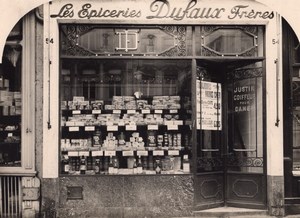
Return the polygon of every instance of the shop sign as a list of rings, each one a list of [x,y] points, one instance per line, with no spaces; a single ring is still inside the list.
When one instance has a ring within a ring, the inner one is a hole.
[[[235,3],[223,4],[210,1],[194,0],[183,1],[169,0],[139,1],[134,2],[130,1],[123,1],[119,4],[110,1],[98,2],[92,0],[88,2],[73,2],[61,1],[55,4],[55,1],[52,6],[51,15],[52,18],[67,19],[88,19],[131,20],[135,20],[137,19],[153,21],[157,20],[178,21],[206,20],[210,19],[215,20],[246,20],[261,19],[265,20],[274,18],[274,12],[255,3],[244,1],[239,4]]]
[[[249,112],[251,111],[253,106],[253,102],[255,101],[255,91],[256,89],[255,84],[249,84],[249,81],[247,84],[247,81],[243,82],[244,81],[238,81],[240,82],[236,82],[234,87],[233,94],[234,112],[237,113],[245,112]]]
[[[197,129],[206,130],[222,130],[222,106],[222,98],[221,85],[220,83],[210,82],[203,81],[197,80],[197,92],[196,96],[197,100]]]

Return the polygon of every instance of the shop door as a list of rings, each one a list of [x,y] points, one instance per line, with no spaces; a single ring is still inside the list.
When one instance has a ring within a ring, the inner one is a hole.
[[[220,66],[215,69],[197,67],[197,74],[196,96],[197,100],[196,113],[197,122],[196,133],[197,149],[195,184],[195,205],[197,210],[222,206],[227,206],[247,208],[265,208],[266,202],[266,186],[264,156],[264,109],[263,69],[260,62],[249,66],[230,69],[225,66]]]

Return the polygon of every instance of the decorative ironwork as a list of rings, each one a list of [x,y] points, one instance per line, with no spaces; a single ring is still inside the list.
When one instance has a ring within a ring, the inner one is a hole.
[[[108,55],[103,53],[98,54],[83,47],[78,44],[78,38],[92,30],[101,27],[98,25],[62,25],[61,27],[63,39],[62,50],[62,55],[73,56],[97,56]],[[166,33],[174,38],[174,46],[158,54],[160,56],[187,56],[186,35],[186,26],[158,26],[160,27],[155,27]],[[116,51],[116,53],[113,52],[109,55],[114,56],[127,55],[124,53],[123,55],[120,51]],[[138,56],[143,55],[151,56],[157,54],[148,54],[132,53],[128,55]],[[135,29],[140,27],[136,26]]]
[[[263,75],[263,68],[242,68],[244,69],[239,69],[228,73],[228,79],[237,80],[253,78],[262,77]]]
[[[214,157],[210,158],[200,157],[197,161],[197,165],[198,169],[202,168],[203,169],[214,167],[223,167],[223,161],[222,159],[218,157]]]
[[[209,49],[206,47],[202,46],[201,51],[202,55],[205,56],[222,56],[222,55]]]
[[[159,56],[185,56],[187,55],[186,48],[186,28],[183,26],[161,26],[160,29],[171,35],[175,37],[176,41],[176,44],[171,48],[164,52],[159,54]]]
[[[227,160],[227,166],[244,167],[263,167],[263,158],[261,157],[229,157]]]
[[[258,36],[257,37],[258,31],[258,27],[256,26],[203,26],[201,29],[201,54],[204,56],[227,56],[248,57],[252,57],[257,55],[257,51],[258,51],[256,43]],[[254,42],[254,46],[247,50],[240,53],[233,54],[221,53],[209,48],[205,45],[205,37],[209,36],[211,34],[219,29],[236,30],[240,30],[244,32],[246,34],[252,37],[253,37]]]

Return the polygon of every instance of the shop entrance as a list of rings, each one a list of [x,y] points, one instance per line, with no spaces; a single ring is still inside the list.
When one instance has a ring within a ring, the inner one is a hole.
[[[197,156],[195,162],[196,167],[195,184],[195,205],[197,210],[223,206],[263,209],[266,204],[266,194],[264,132],[264,88],[263,65],[261,61],[257,61],[253,63],[248,63],[238,60],[234,61],[226,60],[209,62],[205,61],[198,61],[197,66],[196,99],[197,97],[196,110],[197,124],[195,140],[197,141],[196,152]]]

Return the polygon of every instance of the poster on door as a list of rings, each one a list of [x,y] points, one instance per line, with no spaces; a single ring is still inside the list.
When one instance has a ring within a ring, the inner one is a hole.
[[[203,81],[197,80],[196,91],[196,96],[197,100],[196,109],[197,129],[202,130],[222,130],[222,99],[221,84],[219,83]]]

